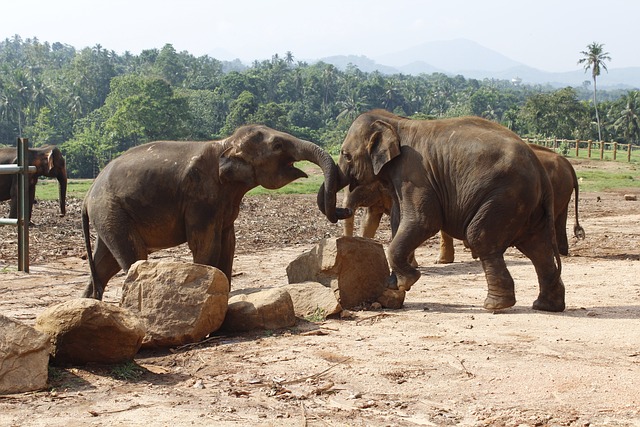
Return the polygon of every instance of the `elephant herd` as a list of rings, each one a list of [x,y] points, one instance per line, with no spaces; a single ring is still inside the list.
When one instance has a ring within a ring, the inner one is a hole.
[[[533,305],[533,309],[558,312],[565,309],[565,291],[561,276],[561,254],[567,254],[566,224],[569,200],[575,190],[575,236],[585,236],[577,220],[578,188],[575,172],[567,160],[551,151],[526,144],[516,134],[501,125],[476,117],[430,120],[411,120],[380,109],[361,114],[352,124],[343,143],[337,163],[317,145],[261,125],[244,125],[222,141],[157,141],[134,147],[109,163],[97,177],[83,201],[82,221],[91,277],[83,296],[101,299],[109,279],[155,251],[187,242],[195,262],[217,267],[230,278],[235,248],[235,223],[243,196],[256,185],[274,190],[307,175],[293,164],[306,159],[321,167],[325,180],[318,192],[317,206],[332,224],[345,219],[346,234],[353,234],[353,212],[359,207],[367,207],[363,225],[364,236],[373,237],[383,214],[391,216],[392,239],[387,250],[392,273],[386,286],[406,291],[422,276],[412,263],[415,248],[440,231],[452,252],[451,238],[462,239],[482,265],[489,289],[483,306],[491,311],[515,305],[514,283],[504,261],[505,250],[513,245],[532,261],[538,277],[539,294]],[[58,149],[52,147],[31,150],[38,172],[31,180],[34,189],[38,175],[56,176],[60,183],[60,207],[63,215],[66,190],[66,167]],[[11,199],[11,215],[15,215],[12,180],[0,181],[1,200]],[[337,207],[337,192],[348,186],[345,207]],[[10,148],[0,150],[2,163],[9,163],[11,157]],[[92,226],[97,237],[92,251],[90,233]],[[31,205],[35,191],[30,189]]]

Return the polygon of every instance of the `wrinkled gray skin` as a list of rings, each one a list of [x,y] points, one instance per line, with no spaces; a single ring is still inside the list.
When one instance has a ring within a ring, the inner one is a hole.
[[[40,176],[56,178],[59,184],[59,196],[60,216],[64,216],[66,212],[67,175],[66,162],[59,149],[55,146],[50,145],[37,148],[28,148],[29,166],[36,166],[36,172],[29,175],[28,183],[29,189],[29,220],[31,217],[35,197],[36,185]],[[16,173],[11,175],[0,175],[0,201],[10,200],[10,218],[17,218],[17,203],[18,181]],[[17,152],[16,148],[0,148],[0,164],[17,164]]]
[[[515,305],[514,282],[506,267],[504,253],[508,247],[515,246],[534,263],[539,283],[539,296],[533,304],[534,309],[557,312],[565,309],[564,286],[560,277],[561,261],[555,237],[553,207],[553,192],[547,175],[533,151],[514,133],[495,123],[475,117],[425,121],[404,119],[380,109],[359,116],[350,128],[341,149],[337,190],[349,185],[350,192],[379,180],[391,193],[399,212],[398,227],[388,249],[390,265],[393,272],[389,282],[390,287],[408,291],[419,278],[421,273],[409,264],[410,256],[420,244],[441,230],[455,238],[467,241],[472,251],[480,258],[488,285],[488,294],[483,307],[489,310],[503,309]],[[319,208],[324,210],[325,188],[321,187],[318,196]]]
[[[585,239],[585,231],[579,223],[578,207],[579,203],[579,183],[574,169],[570,162],[563,156],[545,147],[529,144],[530,148],[534,151],[548,175],[553,189],[556,238],[560,255],[568,255],[569,247],[566,229],[569,204],[573,193],[575,192],[574,205],[574,224],[573,228],[574,236],[579,239]],[[380,184],[372,186],[361,186],[353,193],[346,191],[344,205],[354,210],[360,207],[366,208],[361,224],[361,233],[363,237],[373,238],[376,232],[383,214],[391,215],[391,208],[392,196]],[[439,263],[450,263],[454,261],[455,254],[452,237],[441,231]],[[344,220],[345,235],[353,237],[353,217]]]
[[[195,262],[216,267],[225,273],[230,282],[235,248],[234,222],[238,215],[241,201],[246,192],[259,185],[269,189],[277,189],[307,174],[293,166],[295,161],[308,160],[320,166],[330,187],[335,189],[337,168],[331,157],[317,145],[264,126],[248,125],[240,128],[230,137],[222,141],[197,142],[189,141],[158,141],[132,148],[109,163],[97,177],[85,198],[82,211],[83,228],[91,274],[91,280],[83,296],[101,299],[107,282],[120,270],[128,271],[129,267],[138,260],[146,259],[149,253],[187,242]],[[97,235],[95,250],[92,255],[89,229],[91,224]],[[327,203],[335,205],[335,193],[327,195]],[[335,223],[338,219],[335,209],[329,216]]]

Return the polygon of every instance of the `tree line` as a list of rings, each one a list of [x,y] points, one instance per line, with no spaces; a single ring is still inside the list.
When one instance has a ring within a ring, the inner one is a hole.
[[[128,52],[118,54],[99,45],[79,50],[67,44],[42,42],[35,38],[24,39],[17,35],[0,42],[0,145],[14,145],[17,137],[28,137],[33,146],[57,144],[66,156],[70,177],[94,177],[107,162],[130,147],[158,139],[197,140],[219,139],[229,135],[241,124],[260,123],[314,142],[333,153],[338,149],[351,122],[362,112],[381,107],[400,115],[425,119],[475,115],[499,122],[524,137],[555,137],[565,139],[598,140],[598,128],[595,114],[599,109],[603,140],[636,144],[640,141],[640,92],[636,90],[599,90],[598,110],[594,110],[590,100],[590,84],[587,78],[582,86],[557,89],[547,85],[515,84],[511,81],[492,79],[479,80],[439,73],[417,75],[369,73],[350,65],[343,71],[325,62],[309,63],[297,61],[291,51],[247,66],[237,61],[222,61],[206,56],[196,57],[185,51],[177,52],[171,44],[134,55]]]

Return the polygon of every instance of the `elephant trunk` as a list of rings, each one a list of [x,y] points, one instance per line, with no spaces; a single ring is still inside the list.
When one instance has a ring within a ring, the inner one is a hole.
[[[67,182],[67,173],[66,168],[62,168],[60,172],[58,173],[56,177],[58,181],[59,185],[59,196],[60,216],[65,216],[66,212],[66,204]]]
[[[325,214],[330,221],[333,219],[340,220],[350,218],[355,211],[351,208],[336,208],[336,193],[348,184],[342,182],[345,180],[340,178],[343,177],[338,167],[337,170],[337,176],[332,184],[325,181],[321,186],[318,192],[317,199],[317,204],[321,212]]]
[[[335,223],[339,220],[345,217],[341,209],[336,209],[336,197],[339,175],[339,169],[329,154],[317,145],[308,141],[301,141],[299,152],[300,160],[307,160],[316,164],[322,169],[324,176],[324,182],[320,190],[322,194],[322,201],[317,203],[320,209],[330,222]],[[325,187],[329,191],[324,191]],[[321,197],[319,192],[318,198]]]

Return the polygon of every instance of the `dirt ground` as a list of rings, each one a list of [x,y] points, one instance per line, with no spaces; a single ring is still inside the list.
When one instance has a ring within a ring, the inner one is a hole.
[[[538,292],[535,273],[530,261],[511,248],[506,255],[507,265],[516,283],[517,306],[500,312],[487,312],[482,307],[487,287],[480,264],[456,241],[456,263],[436,266],[437,239],[431,239],[417,251],[423,277],[409,292],[402,310],[355,310],[341,318],[300,320],[296,326],[288,330],[262,331],[235,336],[214,335],[201,344],[163,351],[143,351],[129,365],[51,368],[49,390],[0,397],[0,426],[155,426],[202,425],[307,426],[640,426],[640,201],[625,201],[623,196],[638,190],[580,194],[580,221],[588,234],[585,240],[570,239],[570,256],[562,258],[567,307],[563,313],[535,312],[530,307]],[[16,273],[16,231],[11,227],[0,227],[0,313],[30,324],[49,305],[80,296],[89,278],[79,217],[80,200],[70,200],[67,217],[59,218],[55,202],[36,204],[31,232],[31,274]],[[232,289],[285,285],[287,264],[322,238],[341,235],[340,225],[330,224],[316,209],[314,196],[247,196],[236,224],[237,246]],[[119,275],[110,282],[104,300],[118,303],[123,276]],[[154,257],[190,258],[183,246],[158,253]],[[582,161],[576,168],[633,167]],[[386,245],[390,239],[386,220],[379,240]],[[570,213],[568,229],[572,229],[574,215]],[[0,214],[6,214],[9,207],[1,206]]]

